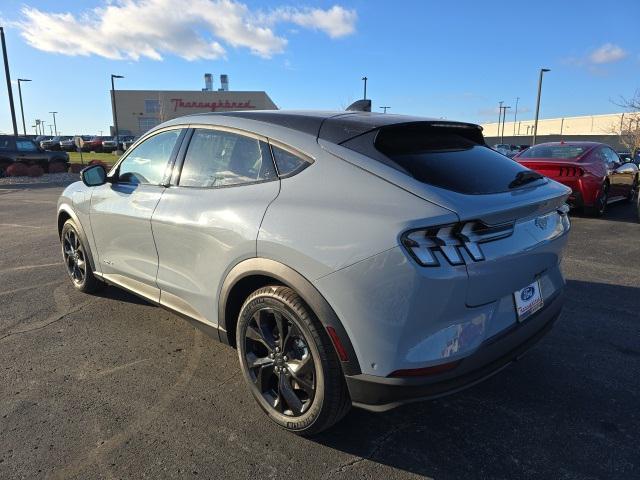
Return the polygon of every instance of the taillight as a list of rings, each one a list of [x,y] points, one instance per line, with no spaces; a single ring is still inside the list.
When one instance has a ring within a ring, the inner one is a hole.
[[[578,177],[583,175],[584,173],[583,169],[579,167],[560,167],[559,170],[559,177]]]
[[[513,233],[514,223],[509,223],[491,226],[479,221],[468,222],[434,227],[406,232],[401,239],[403,245],[417,262],[423,266],[439,266],[438,252],[452,265],[464,265],[465,261],[462,251],[466,251],[473,261],[481,261],[485,259],[480,244],[508,237]]]

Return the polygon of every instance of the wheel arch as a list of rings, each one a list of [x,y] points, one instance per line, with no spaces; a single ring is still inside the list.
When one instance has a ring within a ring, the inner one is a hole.
[[[66,205],[62,205],[58,210],[57,221],[57,226],[59,239],[61,240],[62,232],[63,227],[67,220],[71,219],[73,221],[77,228],[83,244],[86,246],[86,252],[92,271],[95,271],[95,265],[89,242],[83,227],[74,211]]]
[[[361,373],[359,363],[352,344],[343,325],[331,306],[313,284],[298,272],[283,264],[273,260],[261,258],[253,258],[244,261],[235,266],[227,275],[220,290],[218,306],[218,320],[220,341],[231,346],[235,346],[235,330],[240,309],[248,295],[257,289],[267,285],[276,284],[285,285],[296,291],[318,318],[324,328],[331,327],[337,335],[340,342],[346,351],[348,360],[340,362],[346,375],[353,375]]]

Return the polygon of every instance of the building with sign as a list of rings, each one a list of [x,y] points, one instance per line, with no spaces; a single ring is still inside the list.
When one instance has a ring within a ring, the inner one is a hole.
[[[116,90],[114,95],[116,106],[118,128],[121,135],[140,135],[159,124],[165,121],[182,116],[195,113],[241,110],[263,110],[278,109],[265,91],[213,91],[209,90],[195,91],[161,91],[139,90]],[[116,132],[112,126],[112,135]]]

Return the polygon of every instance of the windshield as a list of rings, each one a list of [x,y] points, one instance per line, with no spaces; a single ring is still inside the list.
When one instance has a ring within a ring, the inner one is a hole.
[[[540,145],[531,147],[523,152],[518,158],[526,158],[535,159],[539,158],[550,159],[559,159],[563,160],[576,159],[582,156],[588,149],[587,147],[572,145]]]

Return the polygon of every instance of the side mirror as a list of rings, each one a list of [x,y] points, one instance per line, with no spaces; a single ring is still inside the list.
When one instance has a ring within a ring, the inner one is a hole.
[[[105,184],[107,181],[107,173],[105,169],[102,165],[96,164],[97,165],[92,165],[85,168],[80,172],[81,179],[86,186],[91,187],[99,186]]]

